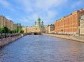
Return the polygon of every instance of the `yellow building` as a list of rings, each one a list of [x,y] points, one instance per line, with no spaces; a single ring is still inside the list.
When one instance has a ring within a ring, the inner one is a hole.
[[[4,17],[2,16],[0,16],[0,27],[1,29],[4,25],[4,20],[3,22]]]
[[[11,31],[16,30],[18,29],[20,32],[21,28],[21,24],[16,24],[12,21],[3,16],[0,16],[0,28],[6,27],[11,30]]]
[[[23,27],[24,34],[25,33],[31,33],[32,32],[41,33],[45,32],[44,28],[43,21],[42,22],[40,18],[39,17],[37,21],[35,21],[35,25],[33,26],[28,27],[27,25],[27,27]]]
[[[13,26],[14,28],[13,24],[14,25],[13,21],[10,20],[10,30],[14,30]]]

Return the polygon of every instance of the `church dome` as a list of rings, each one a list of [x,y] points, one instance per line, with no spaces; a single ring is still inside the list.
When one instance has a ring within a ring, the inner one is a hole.
[[[41,18],[39,18],[38,17],[37,22],[41,22]]]
[[[35,23],[35,26],[40,26],[38,27],[43,26],[43,21],[41,21],[41,17],[40,19],[39,17]]]

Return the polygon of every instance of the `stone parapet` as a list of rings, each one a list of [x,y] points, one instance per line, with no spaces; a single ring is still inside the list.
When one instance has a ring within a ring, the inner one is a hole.
[[[45,35],[52,36],[62,38],[72,40],[84,42],[84,36],[80,36],[76,35],[78,36],[72,35],[63,35],[51,34],[42,34]]]
[[[18,39],[22,37],[23,36],[15,36],[13,37],[9,37],[1,39],[0,40],[0,47],[2,47]]]

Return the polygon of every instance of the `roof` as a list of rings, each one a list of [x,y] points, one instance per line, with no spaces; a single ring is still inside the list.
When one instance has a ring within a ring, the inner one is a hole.
[[[38,18],[37,22],[41,22],[41,20],[42,19]]]

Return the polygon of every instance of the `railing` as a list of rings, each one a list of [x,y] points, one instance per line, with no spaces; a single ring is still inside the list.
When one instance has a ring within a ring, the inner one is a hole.
[[[9,33],[0,33],[0,39],[10,37],[17,36],[21,34],[19,33],[11,33],[13,34]]]

